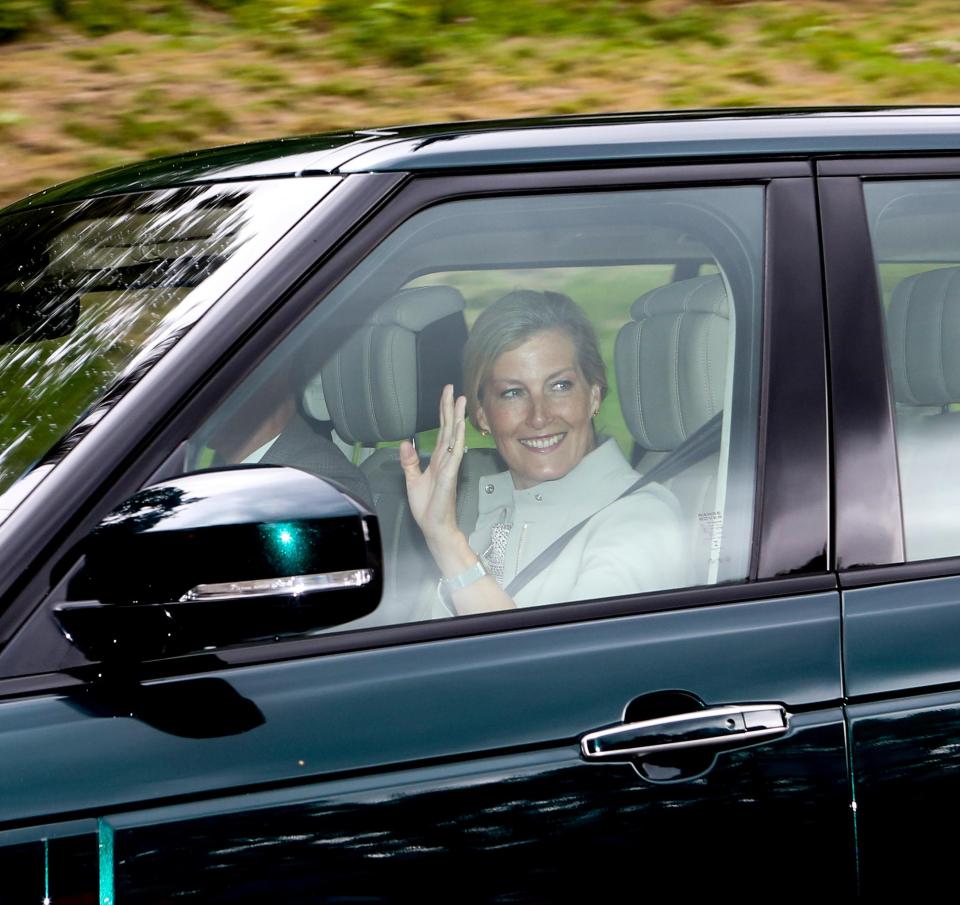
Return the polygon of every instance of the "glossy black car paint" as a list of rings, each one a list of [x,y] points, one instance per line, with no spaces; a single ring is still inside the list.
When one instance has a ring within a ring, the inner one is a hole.
[[[726,847],[715,838],[720,828],[751,851],[750,884],[782,883],[785,851],[791,862],[817,866],[791,877],[791,891],[814,895],[826,885],[838,892],[851,890],[850,872],[838,866],[837,853],[850,854],[850,838],[841,820],[823,835],[817,829],[824,815],[845,808],[845,771],[837,769],[838,727],[813,722],[797,733],[789,743],[725,755],[707,779],[658,787],[642,780],[627,764],[595,769],[563,749],[497,758],[460,768],[408,770],[388,796],[379,779],[357,778],[329,784],[313,802],[183,821],[174,833],[162,825],[119,830],[117,844],[118,896],[131,903],[152,903],[168,889],[172,863],[182,879],[180,901],[251,902],[260,897],[294,903],[355,901],[384,902],[558,902],[592,898],[600,877],[615,877],[630,867],[647,895],[672,895],[678,887],[708,895],[732,870]],[[779,831],[758,836],[757,830],[782,811],[785,819]],[[372,805],[381,810],[376,824],[368,819]],[[818,774],[815,784],[798,778]]]
[[[324,173],[465,171],[487,168],[544,169],[577,166],[596,166],[676,159],[707,161],[785,157],[808,159],[832,154],[911,153],[955,150],[960,140],[955,111],[949,108],[864,106],[853,108],[768,108],[563,116],[390,127],[268,141],[197,151],[155,161],[140,162],[76,180],[34,194],[8,209],[14,210],[88,197],[174,185]]]
[[[156,812],[186,798],[192,815],[222,815],[206,823],[211,855],[228,847],[239,815],[224,796],[231,787],[275,799],[285,789],[323,800],[328,783],[359,769],[388,790],[403,784],[406,771],[448,764],[475,774],[439,788],[430,807],[458,814],[490,758],[509,757],[508,777],[523,750],[556,750],[568,767],[540,778],[519,774],[537,808],[556,777],[555,799],[566,801],[562,786],[574,783],[581,797],[608,796],[601,809],[619,827],[648,812],[633,830],[633,842],[662,860],[684,848],[689,829],[672,815],[704,801],[701,844],[712,838],[711,858],[719,865],[734,854],[714,820],[735,823],[761,849],[776,825],[781,836],[795,834],[804,852],[821,866],[820,875],[847,889],[854,884],[843,728],[839,710],[839,611],[836,591],[806,596],[813,588],[833,585],[822,569],[826,540],[826,449],[815,441],[826,434],[823,380],[801,392],[793,425],[813,440],[814,458],[804,460],[810,482],[802,489],[782,481],[795,450],[804,456],[811,447],[770,435],[759,510],[778,512],[777,540],[764,548],[777,573],[808,573],[782,585],[783,600],[763,601],[764,585],[710,588],[600,604],[507,614],[439,623],[342,636],[339,656],[300,660],[311,675],[298,679],[294,662],[278,673],[273,665],[206,674],[225,681],[264,718],[244,723],[242,706],[198,762],[189,732],[158,725],[145,698],[154,685],[148,667],[119,690],[83,670],[90,683],[35,703],[24,715],[85,754],[68,789],[50,790],[62,819],[97,815],[116,836],[118,890],[150,885],[158,875],[138,877],[135,867],[155,846],[155,837],[136,835],[134,828],[162,823],[163,850],[182,833],[183,816]],[[779,311],[768,323],[768,339],[780,352],[765,363],[773,400],[793,391],[782,369],[813,366],[822,375],[822,310],[799,301],[820,291],[815,269],[792,267],[790,217],[814,210],[809,165],[790,163],[449,177],[415,180],[290,297],[274,323],[292,326],[323,292],[406,217],[444,199],[506,193],[756,182],[767,186],[768,246],[767,292]],[[579,735],[616,721],[633,699],[680,689],[708,703],[781,701],[799,713],[793,734],[774,744],[725,753],[688,775],[683,760],[659,767],[682,784],[653,784],[641,797],[641,809],[616,807],[616,791],[643,790],[645,781],[628,765],[571,766]],[[170,452],[265,350],[262,335],[236,356],[235,370],[223,369],[167,426],[154,442]],[[573,874],[538,871],[522,880],[525,843],[498,861],[516,895],[532,902],[570,882]],[[463,815],[455,830],[483,846],[496,846],[516,815],[509,808],[496,817]],[[563,863],[562,853],[584,842],[576,821],[558,827],[536,847],[540,863]],[[456,657],[482,681],[474,689],[448,665],[426,668],[464,635],[475,635],[473,653]],[[818,761],[816,772],[785,786],[776,766],[785,757],[789,774],[801,749]],[[233,655],[227,652],[181,663],[178,684],[194,685],[198,670],[215,668]],[[323,875],[341,889],[353,886],[351,861],[362,855],[362,839],[355,848]],[[751,800],[732,799],[725,767],[733,762],[757,789]],[[148,744],[164,769],[127,769],[124,752]],[[282,718],[275,692],[257,686],[260,674],[305,692],[291,698]],[[394,883],[385,861],[368,870],[372,895]],[[289,643],[299,657],[329,650],[333,638]],[[35,617],[17,637],[29,652],[45,625]],[[806,506],[802,532],[789,531],[791,495]],[[289,856],[287,876],[317,875],[308,858]],[[382,807],[370,801],[352,819],[380,824]],[[246,657],[270,663],[284,651],[255,646]],[[323,699],[338,713],[333,736],[324,731]],[[578,676],[576,696],[590,707],[577,706],[566,683],[549,676]],[[351,703],[346,676],[356,671],[363,695]],[[190,395],[183,379],[165,389],[167,400]],[[620,614],[650,612],[632,633]],[[600,835],[582,858],[607,859]],[[379,661],[393,651],[393,667],[363,665],[370,656]],[[607,653],[588,639],[599,631],[609,639]],[[87,721],[91,712],[113,717],[99,727]],[[432,859],[424,853],[414,874],[431,870]],[[408,886],[386,896],[407,899],[416,891]],[[791,342],[797,336],[813,337],[814,349]],[[525,648],[542,638],[547,646],[538,655]],[[744,658],[744,631],[757,648]],[[673,627],[659,644],[656,623]],[[90,512],[116,504],[109,493]],[[123,718],[117,702],[126,702],[135,718]],[[726,690],[714,684],[724,675],[735,680]],[[15,808],[7,811],[7,826],[19,822]],[[112,777],[107,789],[93,778],[102,774]],[[391,677],[386,691],[371,676]],[[141,482],[149,479],[145,463],[137,466]],[[724,632],[710,627],[717,618],[729,626]],[[504,778],[500,768],[482,787]],[[620,690],[610,684],[623,670]],[[178,862],[166,860],[168,875]]]
[[[850,705],[848,711],[857,805],[862,892],[866,896],[896,896],[931,897],[946,894],[955,886],[954,853],[950,818],[960,797],[960,759],[957,754],[957,725],[960,712],[957,690]],[[960,600],[954,593],[954,606]]]

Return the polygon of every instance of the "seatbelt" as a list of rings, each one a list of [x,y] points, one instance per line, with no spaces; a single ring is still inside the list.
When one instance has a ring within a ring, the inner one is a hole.
[[[722,412],[718,412],[674,450],[629,487],[612,502],[625,498],[650,483],[668,480],[702,460],[719,449],[721,436]],[[558,538],[517,574],[504,589],[512,598],[555,560],[572,539],[597,513],[592,513]]]

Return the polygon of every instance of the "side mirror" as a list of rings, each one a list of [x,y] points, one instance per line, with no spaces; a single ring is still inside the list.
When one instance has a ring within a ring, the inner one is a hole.
[[[349,622],[375,610],[382,592],[382,558],[376,517],[357,501],[327,481],[294,468],[279,466],[245,466],[192,474],[160,483],[138,492],[109,514],[85,541],[85,563],[70,584],[67,601],[55,607],[54,614],[67,638],[93,660],[142,660],[310,632]]]

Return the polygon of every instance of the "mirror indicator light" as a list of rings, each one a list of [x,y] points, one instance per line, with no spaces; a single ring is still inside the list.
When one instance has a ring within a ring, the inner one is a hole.
[[[193,588],[180,598],[180,603],[201,600],[224,600],[276,595],[297,596],[303,593],[363,587],[373,581],[373,569],[358,569],[328,573],[211,584],[202,584]]]

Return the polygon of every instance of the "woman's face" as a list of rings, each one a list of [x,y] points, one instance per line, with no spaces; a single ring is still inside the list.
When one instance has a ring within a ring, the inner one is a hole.
[[[517,489],[526,489],[544,481],[554,480],[567,474],[596,445],[591,418],[601,402],[600,388],[587,382],[580,368],[574,342],[563,330],[547,330],[535,334],[517,348],[503,353],[496,360],[483,389],[483,401],[477,412],[478,424],[493,435],[498,451],[508,466]]]

